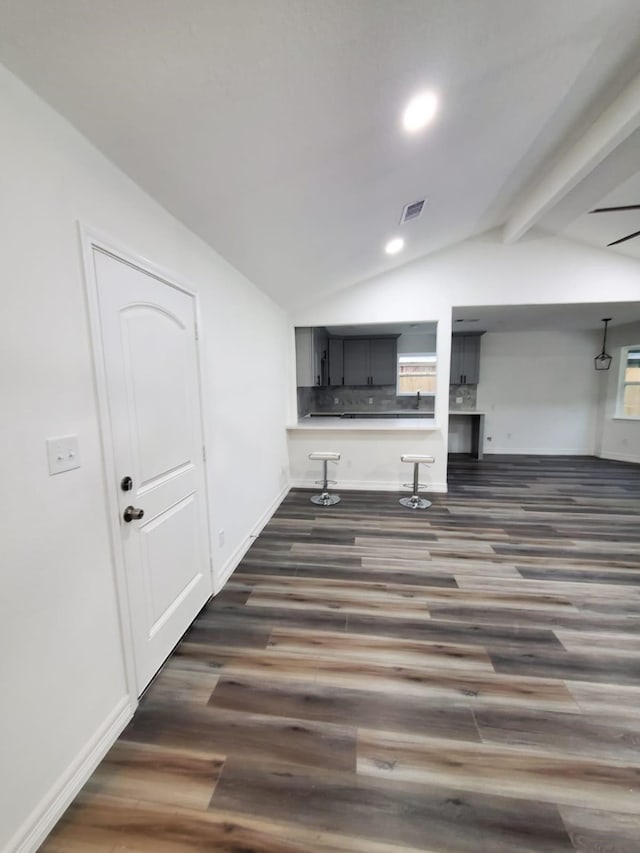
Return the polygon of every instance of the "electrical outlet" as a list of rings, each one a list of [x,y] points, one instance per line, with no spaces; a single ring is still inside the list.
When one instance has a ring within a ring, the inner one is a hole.
[[[78,437],[74,435],[47,439],[46,443],[50,476],[80,467],[80,462],[78,444]]]
[[[462,404],[463,402],[463,397],[459,396],[460,397],[456,397],[455,400],[456,404]]]
[[[335,397],[334,396],[333,401],[334,405],[338,405],[339,403],[339,398]]]
[[[487,442],[491,442],[492,440],[492,436],[487,436],[486,439]]]
[[[373,399],[374,398],[370,397],[368,399],[368,404],[373,404]]]
[[[220,529],[218,533],[218,539],[219,547],[223,547],[224,546],[225,538],[225,533],[224,529]]]

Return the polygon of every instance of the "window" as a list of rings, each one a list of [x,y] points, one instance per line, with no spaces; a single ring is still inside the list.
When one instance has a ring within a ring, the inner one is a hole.
[[[640,345],[623,348],[621,354],[621,360],[620,381],[618,397],[618,417],[629,418],[640,418]]]
[[[426,395],[436,395],[436,373],[437,359],[435,353],[399,353],[398,358],[397,387],[397,395],[415,395],[419,392]]]

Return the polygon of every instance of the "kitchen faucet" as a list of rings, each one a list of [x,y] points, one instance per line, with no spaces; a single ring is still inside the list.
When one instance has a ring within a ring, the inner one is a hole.
[[[420,408],[420,391],[417,391],[415,408],[418,409]]]

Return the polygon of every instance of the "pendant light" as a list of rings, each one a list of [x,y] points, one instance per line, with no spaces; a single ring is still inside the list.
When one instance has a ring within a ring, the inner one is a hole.
[[[606,346],[607,326],[611,318],[603,318],[602,322],[604,323],[603,344],[601,353],[594,358],[595,370],[609,370],[613,357],[606,352]]]

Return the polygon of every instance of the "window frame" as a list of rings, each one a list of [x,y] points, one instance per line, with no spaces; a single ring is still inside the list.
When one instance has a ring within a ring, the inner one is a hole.
[[[437,363],[438,365],[437,352],[397,352],[396,359],[396,396],[403,397],[417,397],[417,391],[404,391],[400,390],[400,370],[401,358],[432,358],[436,368],[436,385],[437,387],[438,376]],[[437,392],[435,391],[419,391],[421,397],[435,397]]]
[[[640,386],[640,380],[628,382],[625,378],[629,351],[636,351],[640,354],[640,344],[633,344],[621,348],[620,353],[621,353],[617,388],[615,418],[630,421],[640,421],[640,415],[629,415],[624,413],[624,400],[625,390],[627,386]]]

